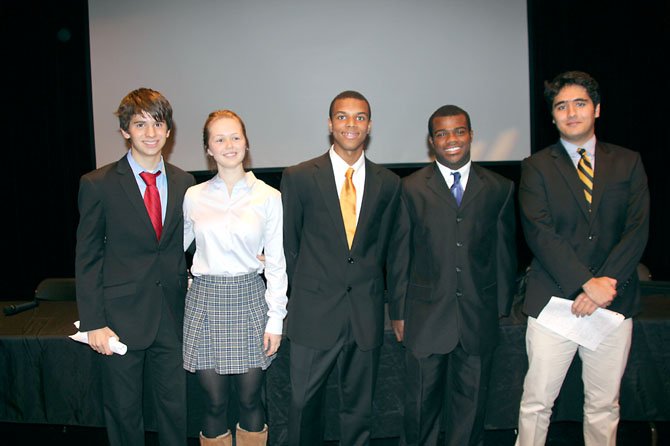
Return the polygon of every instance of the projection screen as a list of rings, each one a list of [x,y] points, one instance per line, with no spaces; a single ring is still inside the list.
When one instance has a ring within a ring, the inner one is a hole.
[[[257,0],[115,0],[89,0],[90,48],[96,159],[97,167],[121,158],[125,148],[114,112],[124,94],[138,87],[149,87],[161,91],[173,104],[175,125],[167,159],[186,170],[199,171],[209,168],[202,145],[202,126],[209,111],[231,108],[245,120],[250,143],[250,168],[286,167],[323,153],[330,147],[327,123],[330,100],[341,91],[352,89],[363,93],[371,102],[373,127],[366,155],[375,162],[392,165],[428,162],[427,119],[434,110],[443,104],[455,104],[470,112],[474,132],[473,159],[482,161],[519,160],[530,154],[529,70],[526,0],[373,0],[357,1],[285,0],[280,2]]]

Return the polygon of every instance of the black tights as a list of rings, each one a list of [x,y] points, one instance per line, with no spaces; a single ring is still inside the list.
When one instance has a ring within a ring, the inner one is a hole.
[[[202,432],[205,437],[214,438],[228,431],[228,404],[230,400],[234,384],[237,391],[239,403],[239,424],[242,429],[252,432],[259,432],[263,430],[265,423],[265,416],[264,409],[261,399],[261,390],[265,372],[260,368],[253,368],[243,374],[229,375],[221,375],[217,373],[213,369],[196,371],[196,375],[201,386],[205,393],[207,407],[204,418]]]

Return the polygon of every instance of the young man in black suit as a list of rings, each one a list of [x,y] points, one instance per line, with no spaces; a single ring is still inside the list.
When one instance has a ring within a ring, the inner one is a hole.
[[[323,155],[284,170],[281,185],[284,214],[284,243],[290,287],[288,326],[288,336],[290,340],[290,373],[292,396],[289,418],[289,444],[313,446],[322,443],[323,426],[321,414],[326,381],[334,366],[338,369],[340,393],[340,441],[344,446],[369,444],[373,398],[383,334],[384,316],[385,270],[394,248],[390,243],[400,199],[400,180],[395,174],[367,159],[363,153],[371,126],[369,101],[357,91],[344,91],[331,102],[328,124],[333,140],[332,148]]]
[[[639,292],[637,267],[647,242],[649,219],[649,195],[646,176],[639,153],[597,140],[595,134],[595,120],[601,115],[600,96],[597,82],[587,73],[575,71],[561,74],[545,86],[545,95],[561,140],[523,160],[519,197],[524,234],[534,257],[528,273],[524,310],[529,315],[526,339],[529,367],[525,380],[519,415],[519,434],[515,444],[525,446],[544,445],[553,405],[575,353],[579,352],[582,361],[585,396],[584,411],[584,439],[587,446],[615,445],[619,415],[619,387],[626,365],[632,337],[632,318],[639,310]],[[573,300],[572,313],[577,317],[587,317],[599,308],[607,308],[623,314],[627,319],[605,338],[594,352],[538,324],[537,318],[552,296]]]
[[[499,317],[509,312],[514,290],[516,267],[515,224],[513,182],[470,161],[470,151],[473,135],[469,114],[458,106],[446,105],[436,110],[428,120],[429,139],[436,161],[403,179],[403,216],[398,223],[410,229],[401,244],[404,253],[397,258],[405,261],[400,269],[393,272],[405,281],[390,297],[390,316],[397,339],[405,343],[407,378],[403,441],[406,445],[436,445],[438,440],[443,402],[447,396],[445,445],[483,445],[484,415],[492,354],[498,339]]]
[[[151,89],[141,88],[129,93],[121,102],[117,111],[121,133],[131,148],[121,159],[82,176],[78,197],[80,219],[77,231],[76,262],[76,287],[81,331],[88,332],[90,347],[100,354],[105,419],[110,445],[144,445],[144,428],[142,410],[143,381],[146,374],[156,411],[157,426],[161,445],[184,445],[186,441],[186,387],[181,345],[185,294],[187,287],[187,268],[184,254],[182,201],[186,189],[195,183],[193,176],[164,161],[162,151],[172,128],[172,107],[163,95]],[[116,337],[129,348],[125,355],[112,354],[108,344],[111,337]],[[145,180],[149,173],[155,180]]]

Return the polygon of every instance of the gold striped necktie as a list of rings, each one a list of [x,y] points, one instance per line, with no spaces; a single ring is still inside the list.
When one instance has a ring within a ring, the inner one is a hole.
[[[584,148],[579,148],[578,151],[581,157],[578,164],[578,175],[584,186],[584,193],[586,200],[588,204],[589,211],[591,211],[592,196],[593,184],[594,173],[592,165],[588,154]]]
[[[356,227],[356,192],[352,178],[354,172],[353,168],[349,167],[345,174],[345,181],[342,188],[340,196],[340,205],[344,224],[349,248],[351,248],[355,233]]]

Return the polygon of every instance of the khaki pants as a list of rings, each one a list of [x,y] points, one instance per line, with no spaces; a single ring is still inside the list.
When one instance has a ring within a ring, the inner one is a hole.
[[[559,393],[566,374],[576,352],[578,352],[583,363],[582,374],[585,394],[584,411],[584,438],[586,446],[615,446],[619,416],[619,393],[621,380],[626,366],[632,339],[632,319],[627,319],[613,332],[608,335],[594,352],[589,350],[540,325],[535,318],[529,318],[526,336],[526,346],[529,363],[529,369],[525,378],[519,416],[519,431],[515,446],[541,446],[545,445],[553,404]]]

